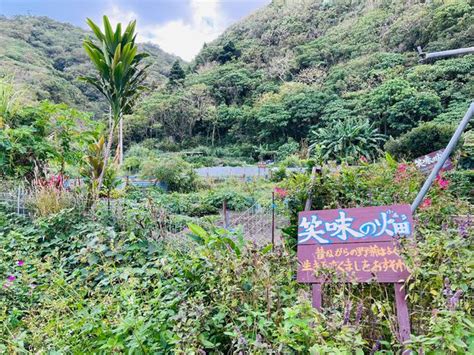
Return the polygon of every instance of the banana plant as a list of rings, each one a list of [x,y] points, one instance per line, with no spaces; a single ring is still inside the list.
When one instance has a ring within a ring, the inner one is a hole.
[[[139,96],[145,89],[144,82],[148,65],[141,65],[144,58],[149,56],[145,53],[138,53],[135,30],[136,21],[130,22],[123,33],[120,22],[114,31],[107,16],[103,16],[104,33],[91,19],[87,19],[88,24],[95,36],[95,41],[90,38],[85,39],[83,45],[86,52],[97,70],[97,75],[80,78],[94,87],[105,96],[110,108],[111,126],[105,152],[103,167],[98,182],[98,192],[102,188],[104,174],[108,164],[115,130],[124,115],[131,113]]]

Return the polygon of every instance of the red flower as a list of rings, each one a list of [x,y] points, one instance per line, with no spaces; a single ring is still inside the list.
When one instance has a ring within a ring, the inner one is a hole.
[[[420,207],[421,209],[425,209],[431,206],[432,204],[432,200],[430,198],[426,198],[422,203]]]

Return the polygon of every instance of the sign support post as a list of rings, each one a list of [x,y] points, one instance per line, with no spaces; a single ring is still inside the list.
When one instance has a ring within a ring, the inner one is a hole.
[[[409,340],[410,336],[410,323],[405,291],[403,283],[394,283],[395,295],[396,306],[397,316],[399,327],[399,331],[400,341],[403,343],[408,340]]]

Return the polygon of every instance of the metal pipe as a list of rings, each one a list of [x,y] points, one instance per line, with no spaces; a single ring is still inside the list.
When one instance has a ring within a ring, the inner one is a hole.
[[[472,102],[452,137],[443,153],[431,172],[415,199],[411,206],[412,213],[414,213],[417,208],[424,198],[436,177],[458,142],[465,128],[470,120],[474,114],[474,102]]]
[[[429,61],[447,57],[460,55],[473,54],[474,52],[474,47],[461,48],[457,49],[443,51],[428,53],[423,52],[421,48],[422,47],[417,47],[418,52],[420,56],[421,57],[420,62],[424,63]]]

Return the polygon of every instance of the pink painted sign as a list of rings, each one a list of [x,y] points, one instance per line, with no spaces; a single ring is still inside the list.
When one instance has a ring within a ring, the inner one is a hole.
[[[416,158],[414,161],[415,164],[421,172],[425,174],[429,174],[432,170],[441,157],[445,149],[440,150],[436,151],[421,157]],[[454,168],[452,163],[450,159],[448,158],[442,167],[441,171],[446,171],[451,170]]]
[[[298,237],[298,249],[297,253],[299,264],[297,275],[298,281],[304,283],[324,283],[317,271],[330,269],[338,274],[344,280],[349,281],[368,282],[372,281],[388,283],[402,282],[409,276],[409,272],[399,253],[399,249],[396,242],[397,238],[410,236],[413,231],[413,223],[410,205],[392,205],[375,207],[313,211],[304,211],[299,214]]]

